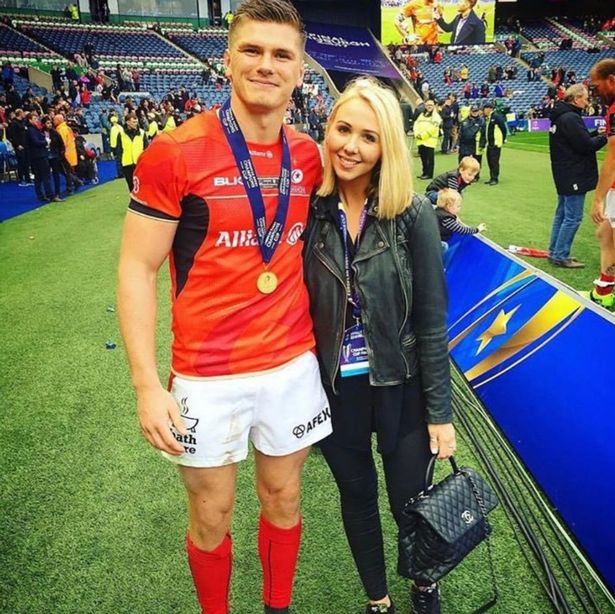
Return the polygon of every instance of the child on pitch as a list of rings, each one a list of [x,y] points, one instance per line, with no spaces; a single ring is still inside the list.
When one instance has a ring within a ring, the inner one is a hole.
[[[436,176],[426,188],[426,195],[433,205],[437,204],[438,195],[441,190],[448,188],[456,191],[461,194],[468,185],[474,182],[480,170],[480,165],[478,161],[470,155],[462,158],[457,169],[453,169],[449,171]]]
[[[437,193],[436,210],[443,250],[448,249],[448,242],[454,233],[463,234],[475,234],[483,232],[487,228],[485,223],[481,223],[475,227],[466,225],[458,219],[458,214],[460,210],[462,202],[462,197],[459,191],[448,188],[444,188]]]

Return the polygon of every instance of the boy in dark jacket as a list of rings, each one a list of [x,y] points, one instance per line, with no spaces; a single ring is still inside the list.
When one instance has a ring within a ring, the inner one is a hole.
[[[436,205],[439,191],[448,188],[461,193],[469,184],[473,183],[480,170],[480,164],[476,159],[470,156],[466,156],[461,160],[457,169],[453,169],[437,176],[430,182],[426,189],[426,195],[434,206]]]
[[[570,253],[573,241],[582,220],[585,195],[596,187],[598,176],[596,152],[606,144],[608,138],[603,134],[593,136],[587,131],[581,113],[589,105],[588,89],[580,83],[568,87],[563,101],[557,103],[551,114],[551,127],[549,137],[550,155],[552,172],[558,196],[558,201],[552,228],[549,249],[549,261],[556,266],[566,268],[583,268],[583,264],[571,258]]]

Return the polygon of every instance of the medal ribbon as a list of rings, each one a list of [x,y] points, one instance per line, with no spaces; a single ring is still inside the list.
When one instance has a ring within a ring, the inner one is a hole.
[[[359,296],[355,289],[352,287],[350,275],[350,254],[348,242],[348,226],[347,217],[342,203],[338,203],[338,215],[340,228],[343,240],[344,252],[344,258],[346,281],[346,293],[348,302],[353,306],[353,317],[360,320],[361,309]],[[355,243],[357,248],[359,244],[362,232],[364,228],[367,216],[367,201],[366,199],[359,221],[359,227]]]
[[[282,143],[282,159],[281,172],[279,180],[279,199],[274,219],[268,230],[266,226],[266,212],[264,202],[256,173],[247,144],[229,103],[231,99],[227,99],[219,113],[223,131],[226,137],[241,175],[243,185],[246,191],[252,212],[263,263],[269,264],[281,239],[288,213],[290,198],[290,184],[291,166],[290,149],[283,127],[281,131]]]

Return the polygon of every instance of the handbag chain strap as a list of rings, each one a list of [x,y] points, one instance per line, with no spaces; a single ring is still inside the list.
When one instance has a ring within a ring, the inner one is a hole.
[[[485,538],[488,554],[489,565],[493,590],[493,596],[491,600],[484,605],[474,611],[473,614],[480,614],[488,610],[496,604],[499,595],[496,581],[496,577],[493,562],[491,543],[490,539],[491,527],[488,520],[486,507],[474,480],[468,472],[461,471],[470,484],[472,491],[484,520]]]

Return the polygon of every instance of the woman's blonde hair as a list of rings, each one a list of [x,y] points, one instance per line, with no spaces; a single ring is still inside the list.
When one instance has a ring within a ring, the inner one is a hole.
[[[413,193],[412,170],[403,125],[403,120],[400,106],[393,92],[378,81],[370,77],[362,77],[350,82],[334,106],[330,115],[325,134],[323,182],[318,192],[318,196],[328,196],[337,190],[337,180],[328,151],[326,143],[340,107],[350,100],[361,99],[367,102],[377,117],[380,133],[381,159],[373,170],[368,195],[378,201],[377,216],[382,219],[392,219],[410,205]]]

